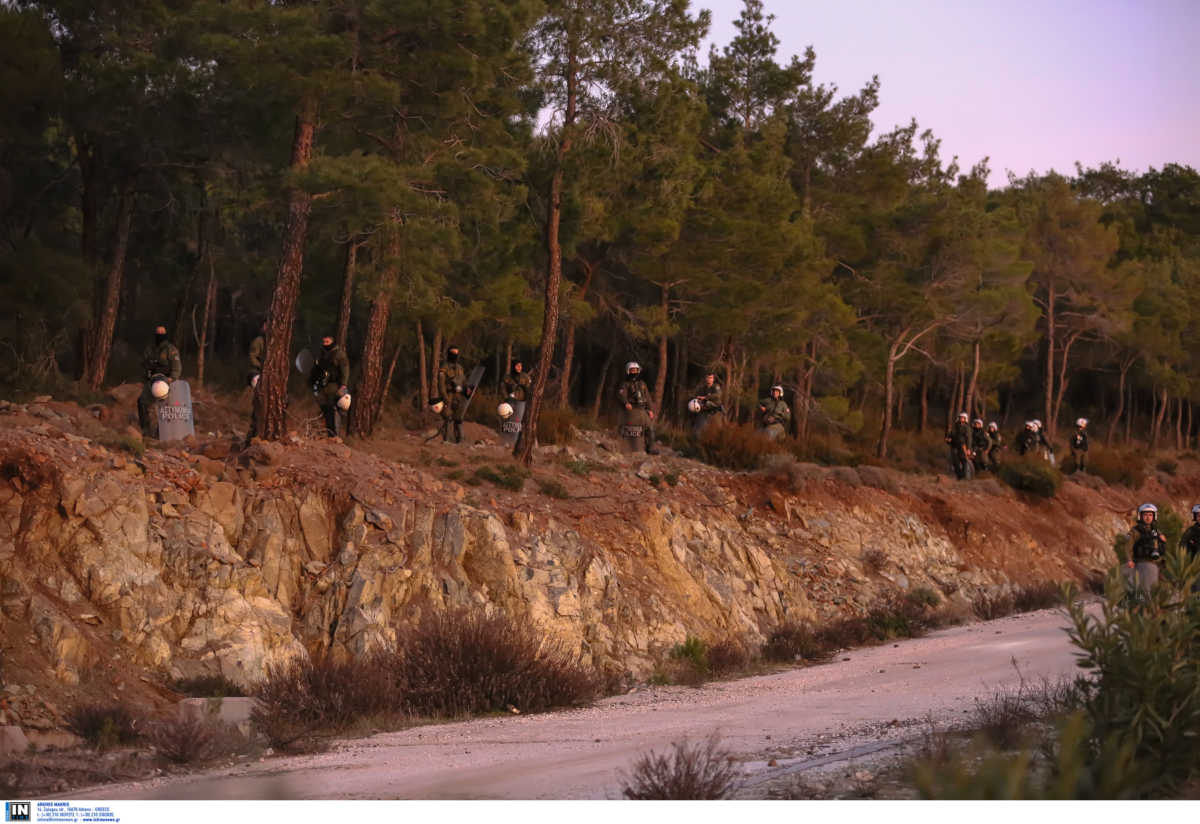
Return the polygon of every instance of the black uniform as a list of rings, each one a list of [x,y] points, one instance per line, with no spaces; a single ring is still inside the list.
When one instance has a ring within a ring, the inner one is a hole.
[[[976,472],[984,471],[987,467],[987,455],[991,442],[988,434],[982,426],[978,427],[972,427],[972,439],[971,446],[973,453],[973,460]]]
[[[336,428],[337,402],[342,393],[340,389],[348,384],[350,377],[348,356],[336,343],[327,348],[323,347],[310,373],[309,382],[322,414],[329,437],[334,437],[338,434]]]
[[[988,456],[989,468],[994,472],[998,471],[999,465],[999,453],[1004,449],[1005,445],[1002,434],[997,430],[988,432],[989,441]]]
[[[647,385],[639,375],[628,375],[620,386],[618,392],[618,397],[623,406],[628,404],[632,409],[626,410],[623,419],[626,425],[642,426],[644,439],[645,451],[649,454],[657,454],[654,444],[655,437],[653,429],[652,418],[650,417],[652,396]]]
[[[970,427],[963,421],[957,421],[946,436],[946,441],[950,447],[950,458],[953,469],[957,478],[962,479],[966,478],[968,461],[967,452],[970,448],[971,438]]]
[[[1015,445],[1018,455],[1023,456],[1033,449],[1037,441],[1037,435],[1032,428],[1027,427],[1018,434],[1015,440]]]
[[[1076,469],[1080,471],[1086,470],[1086,461],[1088,449],[1088,437],[1085,429],[1079,426],[1071,439],[1070,446]]]

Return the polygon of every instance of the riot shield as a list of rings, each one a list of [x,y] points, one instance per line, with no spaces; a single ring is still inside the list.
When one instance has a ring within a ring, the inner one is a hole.
[[[643,450],[645,443],[645,428],[651,424],[647,411],[639,408],[624,411],[619,429],[619,441],[624,452],[631,453]]]
[[[176,380],[171,383],[167,397],[158,403],[157,415],[158,423],[158,436],[161,441],[181,440],[194,434],[193,410],[189,383],[185,380]]]
[[[294,362],[295,367],[300,374],[307,380],[315,363],[312,353],[307,348],[300,351],[297,355]]]
[[[513,409],[512,417],[502,421],[499,428],[501,441],[505,446],[515,446],[523,427],[523,421],[526,405],[526,401],[519,401],[510,398],[506,401]]]

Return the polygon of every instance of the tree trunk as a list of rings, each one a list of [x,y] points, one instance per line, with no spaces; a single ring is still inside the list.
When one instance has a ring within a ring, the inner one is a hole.
[[[118,211],[111,262],[107,273],[100,313],[93,319],[93,332],[88,353],[90,357],[85,366],[85,384],[93,391],[99,391],[104,380],[110,357],[133,213],[135,197],[133,180],[123,185],[119,198]]]
[[[614,347],[608,347],[607,351],[600,374],[592,407],[592,420],[598,420],[599,418],[601,405],[603,401],[605,386],[614,357]]]
[[[429,402],[430,398],[426,357],[425,342],[422,321],[418,319],[416,323],[416,328],[418,356],[419,390],[420,394],[419,403],[419,409],[423,411]]]
[[[1175,427],[1175,438],[1176,444],[1175,448],[1177,452],[1183,450],[1182,440],[1183,398],[1178,398],[1176,406]]]
[[[361,361],[361,376],[357,388],[357,396],[354,401],[353,430],[358,437],[367,438],[373,433],[374,426],[380,415],[384,388],[383,373],[383,349],[390,312],[391,290],[399,275],[397,270],[400,253],[400,226],[391,224],[387,229],[387,254],[378,291],[372,303]]]
[[[928,426],[928,365],[922,370],[920,397],[920,411],[919,434],[924,435]]]
[[[966,395],[967,410],[972,419],[978,416],[976,414],[977,409],[976,400],[978,381],[981,364],[981,344],[978,339],[974,341],[973,350],[973,364],[968,389]]]
[[[954,420],[960,405],[960,401],[962,389],[962,373],[961,366],[956,363],[955,370],[955,380],[947,411],[946,420],[946,427],[948,430]]]
[[[1052,279],[1048,285],[1048,295],[1046,307],[1047,329],[1047,344],[1044,409],[1044,418],[1047,431],[1047,440],[1052,440],[1055,434],[1055,427],[1053,409],[1055,374],[1056,319],[1055,314],[1056,291]]]
[[[266,440],[278,440],[286,435],[287,390],[293,329],[303,267],[303,257],[311,206],[311,195],[296,186],[288,193],[288,213],[285,227],[283,248],[267,318],[264,361],[258,389],[254,396],[255,416],[261,437]],[[316,115],[315,100],[306,99],[297,113],[291,160],[292,171],[300,171],[307,167],[312,155]]]
[[[513,342],[511,337],[506,340],[506,344],[504,356],[504,368],[501,374],[501,381],[505,377],[510,374],[513,364],[512,352],[513,348]]]
[[[384,383],[375,422],[377,424],[382,417],[393,380],[395,369],[397,365],[400,353],[403,348],[402,342],[398,342],[390,362]]]
[[[569,402],[569,392],[571,383],[575,346],[576,325],[573,317],[569,317],[566,322],[564,333],[564,351],[561,384],[557,404],[559,408],[565,408]],[[580,300],[586,299],[595,270],[595,264],[579,256],[576,260],[585,271],[585,277],[583,285],[580,291]]]
[[[883,411],[884,411],[877,451],[877,457],[883,459],[887,457],[888,441],[892,424],[892,414],[894,398],[895,365],[900,356],[897,354],[903,338],[898,338],[890,345],[885,371],[885,381]]]
[[[1157,450],[1159,441],[1166,415],[1168,402],[1167,389],[1165,385],[1161,390],[1154,419],[1151,447],[1151,451]]]
[[[1126,385],[1128,413],[1125,420],[1124,443],[1127,447],[1130,442],[1132,421],[1134,416],[1133,395],[1132,385]]]
[[[429,384],[432,391],[436,391],[437,383],[437,374],[440,368],[441,357],[443,341],[441,327],[435,328],[435,333],[432,345],[431,358],[429,377]]]
[[[1193,415],[1191,401],[1185,401],[1185,406],[1187,417],[1184,432],[1184,439],[1183,446],[1184,450],[1191,450],[1191,436],[1193,425]]]
[[[354,284],[356,273],[357,252],[361,244],[357,236],[352,235],[347,245],[344,267],[344,278],[338,320],[336,341],[344,350],[347,346],[348,327],[351,313]]]
[[[1082,334],[1081,332],[1074,332],[1068,336],[1061,355],[1059,376],[1057,382],[1056,397],[1051,419],[1047,423],[1049,430],[1048,439],[1052,440],[1057,428],[1057,421],[1060,415],[1062,402],[1065,395],[1065,390],[1070,382],[1067,373],[1070,351],[1074,343],[1078,341]]]
[[[90,387],[91,374],[95,360],[94,353],[98,332],[97,319],[103,316],[106,292],[106,283],[100,275],[98,240],[99,189],[96,150],[78,133],[75,137],[76,157],[80,173],[81,191],[80,205],[81,225],[80,244],[83,261],[93,282],[92,309],[82,336],[82,349],[79,367],[79,378]]]
[[[672,386],[673,409],[676,419],[680,419],[688,399],[683,396],[686,390],[683,384],[688,370],[688,348],[686,335],[681,335],[681,340],[676,342]]]
[[[524,466],[531,467],[533,447],[536,442],[537,426],[556,339],[559,313],[559,294],[562,276],[562,255],[559,236],[566,157],[571,150],[576,117],[577,87],[577,58],[572,32],[567,35],[567,98],[562,130],[550,186],[546,240],[548,256],[548,266],[545,293],[543,324],[538,363],[526,409],[524,423],[513,452],[514,457]]]
[[[653,401],[653,407],[655,415],[661,417],[665,392],[668,364],[668,337],[665,331],[660,336],[658,348],[658,370],[655,382]],[[669,287],[660,285],[660,306],[666,319],[669,309],[668,305],[669,297]]]
[[[198,343],[197,362],[197,384],[203,387],[205,371],[206,356],[210,334],[210,325],[213,321],[213,310],[217,293],[217,281],[215,277],[215,267],[210,249],[208,253],[209,275],[205,299],[200,338]]]
[[[383,385],[383,347],[390,311],[390,298],[387,292],[381,289],[372,302],[361,361],[361,375],[354,400],[353,433],[360,438],[369,438],[380,413]]]

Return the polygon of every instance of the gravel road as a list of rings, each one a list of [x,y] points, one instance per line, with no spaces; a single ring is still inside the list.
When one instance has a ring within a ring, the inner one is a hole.
[[[844,652],[827,664],[692,688],[660,686],[606,699],[586,709],[538,715],[522,715],[425,726],[346,742],[323,754],[272,759],[192,775],[77,790],[68,797],[104,799],[290,798],[303,799],[601,799],[620,797],[621,775],[640,754],[684,738],[697,739],[718,733],[722,745],[741,761],[747,778],[743,793],[750,798],[778,777],[845,763],[871,763],[918,736],[931,717],[938,726],[952,726],[974,706],[974,700],[1026,680],[1055,679],[1078,671],[1064,628],[1067,620],[1059,611],[1042,611],[939,631],[916,640]]]

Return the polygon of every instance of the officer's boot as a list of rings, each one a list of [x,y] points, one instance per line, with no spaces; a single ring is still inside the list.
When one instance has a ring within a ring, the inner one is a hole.
[[[644,427],[645,448],[646,454],[655,455],[659,453],[658,449],[655,446],[655,436],[652,425]]]
[[[462,421],[455,420],[453,424],[454,430],[454,442],[459,445],[462,441]]]

